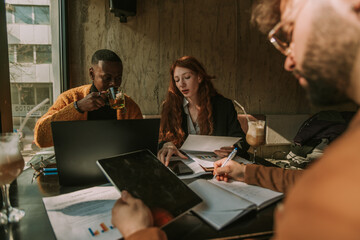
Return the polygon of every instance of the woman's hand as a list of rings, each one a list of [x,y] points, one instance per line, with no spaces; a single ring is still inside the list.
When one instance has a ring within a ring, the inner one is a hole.
[[[182,158],[183,159],[188,159],[185,155],[180,152],[172,142],[168,142],[163,145],[162,149],[160,149],[157,155],[158,159],[166,166],[168,166],[171,156],[176,155]]]
[[[218,176],[215,178],[219,181],[223,181],[227,182],[229,179],[233,179],[237,181],[244,181],[245,177],[245,175],[246,165],[238,163],[238,162],[232,160],[228,161],[226,165],[223,167],[221,167],[224,161],[225,163],[226,159],[227,158],[222,158],[224,159],[219,160],[214,163],[214,170],[213,174]]]
[[[230,146],[228,147],[222,147],[218,150],[215,150],[214,152],[217,156],[222,157],[226,157],[232,152],[235,147],[234,146]]]
[[[126,191],[121,191],[121,197],[115,204],[112,210],[112,223],[121,233],[125,239],[132,234],[140,230],[153,226],[153,220],[152,215],[150,210],[140,199],[134,198],[131,194]]]

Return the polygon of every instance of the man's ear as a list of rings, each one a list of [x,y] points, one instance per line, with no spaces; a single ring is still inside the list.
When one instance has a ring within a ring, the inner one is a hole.
[[[198,83],[201,83],[202,82],[202,78],[198,75]]]
[[[89,70],[89,75],[92,80],[94,80],[95,76],[93,67],[90,67]]]

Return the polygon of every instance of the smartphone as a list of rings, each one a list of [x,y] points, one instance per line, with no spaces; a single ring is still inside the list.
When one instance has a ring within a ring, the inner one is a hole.
[[[176,161],[170,161],[168,166],[175,174],[179,176],[184,175],[192,174],[194,173],[192,169],[186,165],[183,161],[179,160],[174,160]]]

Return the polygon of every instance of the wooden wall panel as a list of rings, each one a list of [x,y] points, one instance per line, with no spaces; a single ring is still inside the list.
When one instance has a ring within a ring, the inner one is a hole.
[[[291,74],[284,71],[283,66],[284,58],[267,40],[265,35],[260,34],[256,28],[250,25],[251,0],[137,0],[137,16],[128,18],[128,23],[121,23],[109,10],[109,0],[77,0],[72,2],[69,8],[70,66],[70,72],[71,82],[73,87],[89,83],[88,70],[92,54],[98,49],[105,48],[113,50],[122,58],[124,65],[124,82],[126,91],[139,105],[144,114],[159,114],[161,103],[165,97],[170,79],[169,72],[170,66],[175,59],[185,55],[192,55],[197,58],[203,63],[209,74],[217,75],[214,81],[215,87],[225,96],[232,99],[237,99],[250,113],[271,114],[288,114],[313,112],[314,108],[310,107],[305,97],[305,93]]]

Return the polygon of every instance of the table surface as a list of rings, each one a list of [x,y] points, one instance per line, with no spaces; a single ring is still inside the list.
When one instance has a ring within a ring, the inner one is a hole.
[[[9,224],[6,226],[0,226],[0,239],[36,239],[40,240],[45,239],[47,240],[56,239],[41,198],[48,196],[53,196],[74,191],[93,186],[71,187],[65,187],[59,186],[57,176],[42,176],[37,182],[31,183],[33,169],[27,169],[18,177],[17,181],[12,184],[10,188],[10,199],[13,206],[25,210],[26,214],[20,223]],[[169,239],[200,239],[221,238],[233,236],[238,236],[237,239],[241,239],[240,235],[261,232],[273,231],[273,214],[276,204],[273,204],[258,212],[252,212],[244,216],[223,229],[219,231],[216,230],[196,216],[191,213],[187,213],[175,221],[164,227],[164,231],[166,232]],[[261,239],[269,239],[269,235],[258,238]],[[236,239],[232,237],[228,239]]]

